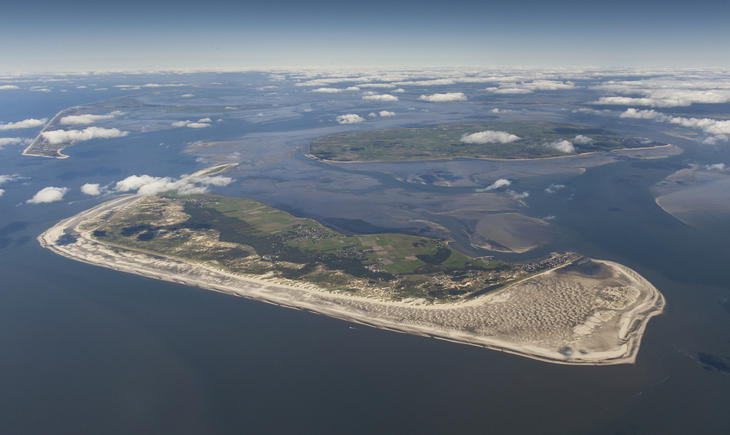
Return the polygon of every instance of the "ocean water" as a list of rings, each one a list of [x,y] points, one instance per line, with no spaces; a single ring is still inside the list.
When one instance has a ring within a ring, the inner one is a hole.
[[[0,229],[0,434],[124,434],[335,433],[512,434],[725,433],[730,424],[730,313],[717,301],[730,296],[730,228],[721,221],[700,229],[683,224],[657,206],[648,188],[691,161],[714,163],[725,156],[687,141],[671,140],[687,150],[683,155],[655,161],[627,161],[591,168],[579,176],[543,176],[521,180],[521,188],[532,192],[525,213],[532,217],[556,216],[551,222],[563,235],[554,244],[525,254],[499,257],[518,260],[565,248],[629,266],[653,283],[667,298],[667,313],[650,320],[636,364],[605,367],[578,367],[549,364],[484,349],[357,326],[318,315],[126,274],[66,259],[41,248],[34,238],[58,221],[100,203],[105,199],[84,197],[78,191],[82,183],[112,183],[134,173],[176,177],[207,166],[185,151],[185,144],[197,140],[230,137],[233,127],[215,132],[163,131],[125,138],[83,142],[65,151],[71,158],[64,160],[23,157],[17,145],[0,149],[0,174],[19,174],[28,178],[2,185]],[[52,117],[60,109],[99,98],[91,92],[50,101],[30,97],[0,105],[0,120]],[[315,128],[318,117],[311,114],[292,123],[252,124],[249,134]],[[51,185],[71,188],[64,201],[48,204],[25,204],[39,189]],[[373,171],[382,189],[395,187],[442,194],[443,187],[411,185]],[[294,153],[271,164],[283,171],[322,169],[321,164],[307,163]],[[265,199],[266,190],[252,183],[238,192]],[[555,195],[539,193],[552,182],[567,185]],[[295,192],[276,196],[277,205],[293,204]],[[251,147],[250,155],[278,154],[267,146]],[[642,132],[660,141],[660,133]],[[458,234],[457,223],[448,227]]]

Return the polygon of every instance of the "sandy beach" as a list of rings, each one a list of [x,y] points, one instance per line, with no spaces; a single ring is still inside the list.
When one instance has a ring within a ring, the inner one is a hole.
[[[501,351],[552,363],[580,365],[607,365],[635,362],[648,319],[663,312],[665,300],[658,290],[633,270],[611,261],[590,260],[545,272],[513,285],[464,302],[426,305],[421,301],[393,302],[353,296],[322,290],[310,284],[259,275],[234,275],[211,263],[199,263],[103,244],[92,238],[90,232],[83,230],[83,224],[99,216],[117,212],[142,197],[131,195],[114,199],[60,222],[37,238],[42,246],[70,259],[150,278],[174,282],[294,309],[305,310],[335,318],[386,330],[429,337]]]

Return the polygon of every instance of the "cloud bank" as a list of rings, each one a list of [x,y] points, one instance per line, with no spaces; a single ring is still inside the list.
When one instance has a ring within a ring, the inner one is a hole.
[[[659,122],[666,122],[679,125],[685,127],[700,129],[706,133],[720,136],[723,135],[730,135],[730,120],[724,120],[722,121],[709,118],[693,118],[675,117],[651,110],[638,110],[634,108],[630,108],[619,115],[620,118],[649,119]]]
[[[20,89],[20,87],[13,85],[0,85],[0,90],[13,90]]]
[[[460,141],[463,143],[477,144],[496,143],[510,143],[521,139],[520,137],[503,131],[494,131],[489,130],[470,134],[465,134],[461,136]]]

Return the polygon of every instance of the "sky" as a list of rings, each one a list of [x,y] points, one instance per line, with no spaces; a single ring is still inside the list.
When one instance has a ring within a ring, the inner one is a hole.
[[[605,2],[520,0],[505,2],[455,0],[446,2],[373,0],[368,2],[319,1],[303,2],[284,0],[261,2],[205,1],[131,1],[114,3],[80,0],[61,2],[32,0],[5,5],[0,16],[0,72],[16,72],[138,68],[255,68],[295,66],[525,66],[730,67],[730,27],[725,22],[730,13],[730,3],[718,1],[615,1]]]

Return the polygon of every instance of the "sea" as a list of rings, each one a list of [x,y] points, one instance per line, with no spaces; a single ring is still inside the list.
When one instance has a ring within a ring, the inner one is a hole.
[[[83,196],[78,189],[85,183],[109,184],[134,174],[176,177],[209,166],[185,149],[195,140],[224,140],[231,130],[199,132],[164,130],[122,138],[90,140],[65,149],[66,160],[21,156],[22,146],[7,145],[0,149],[0,174],[23,177],[2,185],[0,224],[0,434],[655,434],[726,434],[730,427],[730,259],[730,223],[718,219],[703,227],[690,227],[660,209],[649,188],[688,164],[730,163],[730,152],[648,130],[618,124],[605,126],[620,133],[641,135],[683,147],[684,154],[657,160],[626,160],[587,169],[582,175],[548,175],[521,180],[521,188],[537,192],[553,182],[567,185],[560,195],[531,195],[525,213],[533,217],[557,216],[551,223],[562,235],[553,243],[526,254],[497,256],[508,261],[540,256],[552,251],[569,250],[627,265],[645,277],[666,296],[666,313],[649,320],[636,363],[601,367],[551,364],[481,348],[364,327],[311,313],[127,274],[66,259],[40,247],[35,237],[57,222],[111,198]],[[71,92],[2,94],[1,121],[51,117],[67,107],[99,100],[99,93],[90,89]],[[28,205],[27,200],[47,185],[71,189],[61,202]],[[317,127],[317,117],[305,117],[284,128],[285,122],[251,125],[252,133]],[[410,186],[374,168],[371,175],[389,188]],[[419,185],[411,188],[441,195],[444,187]],[[467,239],[456,223],[445,223],[459,241]],[[291,151],[290,163],[307,164],[300,152]],[[266,201],[260,189],[243,193]],[[275,202],[284,208],[288,201],[282,193]],[[128,95],[113,89],[104,98]]]

